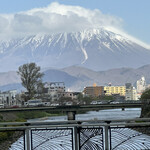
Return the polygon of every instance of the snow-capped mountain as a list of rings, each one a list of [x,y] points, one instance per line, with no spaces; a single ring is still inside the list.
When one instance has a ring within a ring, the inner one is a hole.
[[[25,63],[31,62],[35,62],[42,67],[46,67],[61,68],[70,66],[75,65],[86,67],[91,69],[101,71],[99,70],[104,70],[113,68],[126,67],[138,67],[146,64],[150,64],[150,50],[133,41],[132,41],[125,37],[121,35],[107,30],[103,28],[98,29],[86,29],[82,31],[78,32],[65,33],[51,34],[44,35],[40,34],[38,35],[30,36],[4,41],[0,41],[0,65],[1,71],[17,70],[19,66]]]

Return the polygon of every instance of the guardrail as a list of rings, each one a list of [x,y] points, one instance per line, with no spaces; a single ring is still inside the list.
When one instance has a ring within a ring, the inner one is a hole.
[[[130,150],[134,149],[138,150],[143,149],[150,149],[150,118],[139,118],[132,120],[131,119],[125,120],[107,120],[103,121],[97,120],[90,120],[86,121],[84,120],[76,121],[42,122],[21,122],[0,123],[0,150],[3,145],[3,150],[7,149],[12,150],[44,150],[48,149],[53,150],[108,150],[119,150],[126,149]],[[2,135],[8,134],[7,138],[2,139]],[[2,143],[6,143],[5,145]]]
[[[49,106],[35,107],[26,107],[10,108],[2,108],[1,107],[0,112],[13,112],[30,111],[37,111],[46,110],[54,112],[62,111],[66,112],[67,111],[78,111],[85,110],[83,111],[94,110],[106,109],[121,108],[140,108],[142,105],[142,103],[120,103],[118,104],[98,104],[92,105],[94,104],[86,105],[70,105],[66,106],[68,105],[53,106]]]

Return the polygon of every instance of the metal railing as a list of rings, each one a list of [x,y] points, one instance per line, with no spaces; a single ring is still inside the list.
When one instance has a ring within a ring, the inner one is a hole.
[[[87,121],[83,120],[77,121],[41,122],[22,122],[0,123],[0,149],[3,145],[3,150],[7,149],[12,150],[71,150],[119,150],[126,149],[130,150],[134,149],[138,150],[145,149],[150,149],[150,118],[139,118],[132,120],[133,119],[123,120],[108,120],[104,121],[96,120],[89,120]],[[2,144],[6,143],[5,146]]]

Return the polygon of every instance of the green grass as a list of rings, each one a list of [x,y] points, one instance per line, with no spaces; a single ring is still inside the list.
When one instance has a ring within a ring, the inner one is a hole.
[[[55,114],[57,113],[52,113],[44,111],[30,111],[26,112],[22,112],[16,113],[18,119],[14,121],[19,121],[23,120],[21,121],[25,120],[23,121],[30,119],[43,118],[44,117],[59,116],[63,114],[61,113],[59,113]]]
[[[4,121],[3,116],[5,116],[5,112],[2,116],[0,113],[0,122],[25,122],[29,119],[43,118],[45,117],[58,116],[65,115],[61,112],[55,113],[53,113],[49,111],[28,111],[24,112],[15,112],[12,114],[13,113],[9,113],[9,116],[7,112],[6,116],[7,114],[7,119],[6,121],[6,117]],[[15,116],[17,117],[14,117]]]
[[[29,111],[27,112],[22,112],[16,113],[16,114],[19,120],[20,119],[25,119],[25,120],[29,119],[40,118],[44,117],[49,116],[49,114],[45,112],[37,111]]]
[[[12,131],[6,131],[8,132],[4,131],[6,132],[0,132],[0,143],[7,140],[8,138],[12,138],[10,137],[12,136],[14,132]]]

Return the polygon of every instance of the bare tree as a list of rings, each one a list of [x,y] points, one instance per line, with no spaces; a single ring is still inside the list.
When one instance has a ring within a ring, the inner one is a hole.
[[[40,67],[38,66],[34,63],[28,63],[26,64],[22,64],[24,65],[20,66],[17,73],[20,75],[22,83],[22,85],[26,88],[27,92],[27,98],[29,99],[33,98],[36,93],[37,93],[37,89],[41,88],[39,86],[43,87],[41,86],[43,86],[42,79],[42,78],[44,74],[40,72]]]

